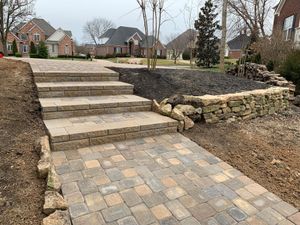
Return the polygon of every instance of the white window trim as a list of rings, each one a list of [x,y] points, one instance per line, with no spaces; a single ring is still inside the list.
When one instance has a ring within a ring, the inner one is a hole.
[[[33,40],[39,42],[41,40],[40,36],[42,36],[38,33],[34,33],[36,34],[33,34]],[[38,37],[38,40],[35,38]]]
[[[7,43],[7,49],[8,51],[12,51],[12,43]]]

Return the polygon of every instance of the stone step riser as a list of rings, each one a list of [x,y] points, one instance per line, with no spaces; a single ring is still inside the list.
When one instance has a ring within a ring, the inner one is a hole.
[[[146,104],[141,104],[132,106],[124,104],[121,106],[113,107],[115,106],[110,106],[102,107],[99,105],[91,105],[93,106],[86,105],[76,106],[60,107],[59,109],[55,109],[56,111],[52,111],[55,110],[52,108],[43,108],[43,113],[42,111],[43,119],[46,120],[54,119],[67,118],[73,117],[88,116],[106,114],[111,114],[129,112],[150,111],[151,111],[151,103],[144,103]],[[51,110],[52,112],[49,111]]]
[[[62,77],[56,76],[58,77],[52,76],[35,76],[35,78],[34,78],[36,83],[47,82],[78,82],[83,81],[81,82],[98,81],[118,81],[120,77],[116,76],[76,76],[60,76]]]
[[[111,89],[99,90],[95,89],[87,90],[54,90],[44,90],[42,89],[38,91],[38,94],[40,98],[46,98],[65,97],[73,97],[92,96],[96,96],[115,95],[129,95],[133,94],[133,88],[129,88],[119,89],[115,88],[117,89]]]
[[[56,138],[51,137],[51,143],[52,151],[66,151],[71,150],[93,146],[121,141],[133,139],[153,136],[177,132],[177,125],[173,124],[158,124],[155,126],[149,126],[148,128],[134,127],[123,128],[118,130],[111,130],[99,132],[83,133],[66,137],[67,136],[55,137]]]

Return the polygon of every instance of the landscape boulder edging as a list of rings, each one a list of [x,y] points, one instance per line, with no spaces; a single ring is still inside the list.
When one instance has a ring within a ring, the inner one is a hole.
[[[223,121],[228,121],[232,122],[236,120],[245,120],[254,118],[283,111],[289,108],[289,100],[290,92],[289,88],[275,87],[271,87],[267,89],[262,89],[231,94],[219,95],[210,95],[198,96],[184,95],[181,97],[173,97],[170,99],[181,99],[176,101],[177,105],[174,105],[170,117],[181,122],[179,125],[178,130],[182,132],[183,129],[187,130],[193,127],[195,122],[203,121],[206,123],[215,123]],[[157,111],[163,114],[161,108],[165,105],[156,103],[156,107],[158,107]]]

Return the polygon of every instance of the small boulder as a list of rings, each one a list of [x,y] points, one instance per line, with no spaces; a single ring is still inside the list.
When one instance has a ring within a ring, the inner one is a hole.
[[[64,199],[58,192],[54,191],[46,191],[45,196],[45,202],[43,208],[43,212],[47,215],[49,215],[53,213],[57,210],[67,210],[68,207],[66,202]]]
[[[48,173],[50,169],[51,165],[49,161],[41,159],[42,160],[39,160],[37,168],[38,168],[38,171],[39,177],[44,179],[47,178]]]
[[[184,97],[183,95],[179,95],[177,94],[172,96],[168,99],[167,103],[171,104],[172,106],[173,107],[174,107],[179,104],[184,104]]]
[[[168,103],[168,98],[165,98],[164,100],[160,102],[160,106],[162,107]]]
[[[185,116],[184,121],[184,129],[187,130],[188,130],[194,127],[195,123],[194,125],[193,119],[192,121],[189,117]]]
[[[189,105],[184,105],[180,104],[175,107],[175,108],[182,112],[185,116],[193,115],[196,114],[196,110],[193,106]]]
[[[71,225],[70,217],[68,211],[62,211],[58,210],[54,212],[54,213],[47,217],[43,219],[42,224],[43,225]]]
[[[184,115],[182,112],[175,108],[172,110],[171,117],[174,119],[180,121],[184,121],[185,116]]]
[[[59,192],[61,188],[61,183],[58,175],[55,170],[54,166],[51,166],[51,167],[48,173],[47,184],[47,188],[48,190],[57,191]]]
[[[295,97],[294,104],[295,105],[300,107],[300,95],[298,95]]]
[[[163,115],[170,116],[172,112],[172,105],[171,104],[167,104],[165,105],[160,108],[161,112]]]

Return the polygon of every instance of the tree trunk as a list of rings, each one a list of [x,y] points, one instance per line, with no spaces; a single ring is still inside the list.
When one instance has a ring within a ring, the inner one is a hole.
[[[223,0],[222,18],[222,36],[221,40],[220,55],[220,68],[221,72],[225,72],[225,51],[226,45],[227,27],[227,12],[228,0]]]

